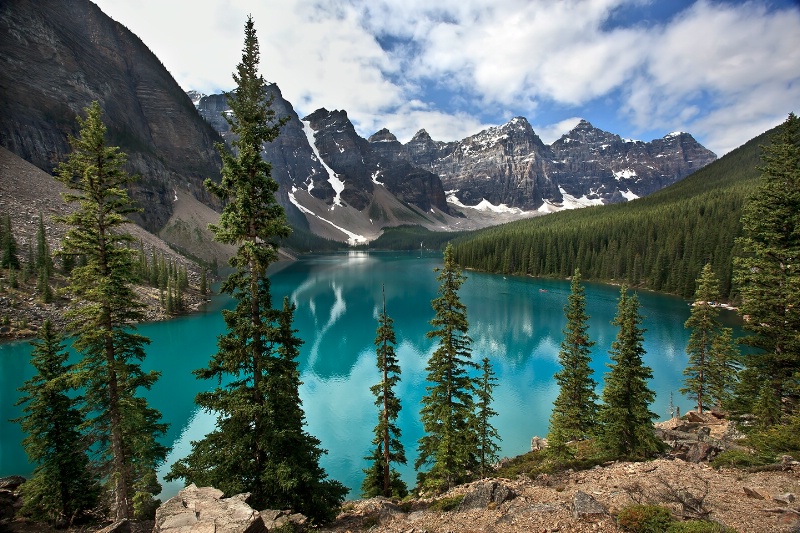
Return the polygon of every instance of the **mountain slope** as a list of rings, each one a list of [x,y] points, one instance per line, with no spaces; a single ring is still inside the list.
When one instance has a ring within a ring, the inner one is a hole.
[[[710,262],[715,273],[721,279],[723,297],[734,296],[731,291],[732,256],[734,241],[741,231],[739,220],[742,207],[755,188],[758,176],[759,146],[767,143],[774,130],[770,130],[679,182],[644,198],[632,202],[565,212],[488,229],[454,240],[456,258],[462,266],[489,271],[538,276],[569,277],[577,267],[585,279],[612,280],[689,297],[694,293],[696,278],[705,262]]]
[[[100,102],[109,133],[109,142],[128,154],[128,171],[142,176],[131,195],[145,209],[135,220],[152,233],[160,230],[172,214],[172,202],[177,190],[182,189],[207,205],[216,205],[202,186],[203,178],[219,176],[220,160],[212,145],[219,136],[197,113],[191,101],[160,62],[134,34],[107,16],[94,4],[87,0],[64,2],[56,0],[16,0],[0,3],[0,131],[0,145],[48,172],[69,153],[68,136],[77,133],[76,115],[83,115],[83,109],[96,99]]]

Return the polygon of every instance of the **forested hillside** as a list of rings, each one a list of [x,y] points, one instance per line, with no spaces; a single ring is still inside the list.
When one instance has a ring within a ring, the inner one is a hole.
[[[731,283],[732,263],[735,241],[741,230],[739,220],[742,207],[757,184],[761,145],[766,144],[774,130],[770,130],[681,181],[647,197],[630,202],[563,212],[486,229],[454,240],[455,258],[463,266],[485,271],[536,276],[569,277],[577,266],[584,279],[625,282],[631,285],[690,297],[694,292],[696,279],[704,264],[709,262],[721,281],[722,298],[733,299]]]

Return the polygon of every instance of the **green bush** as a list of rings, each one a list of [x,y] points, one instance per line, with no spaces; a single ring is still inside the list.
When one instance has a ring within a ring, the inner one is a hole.
[[[733,529],[715,522],[696,520],[681,522],[675,522],[667,528],[666,533],[735,533],[737,532]]]
[[[632,533],[664,533],[672,522],[670,510],[665,507],[654,505],[649,505],[638,504],[625,507],[618,513],[617,520],[618,524],[624,531]]]
[[[429,507],[430,510],[446,512],[444,511],[450,511],[455,509],[459,506],[465,496],[460,495],[456,496],[442,498],[433,502]]]
[[[769,464],[773,462],[772,457],[766,457],[760,454],[754,454],[739,450],[728,450],[721,453],[711,461],[712,467],[717,468],[727,467],[744,468]]]

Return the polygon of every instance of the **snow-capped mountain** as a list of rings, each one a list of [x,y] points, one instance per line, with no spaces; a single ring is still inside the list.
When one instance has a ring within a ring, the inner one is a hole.
[[[383,227],[404,224],[417,224],[433,229],[469,229],[565,209],[630,200],[646,195],[677,181],[717,158],[686,133],[672,133],[650,142],[626,140],[583,121],[551,145],[544,144],[524,117],[517,117],[502,126],[493,127],[456,142],[435,141],[422,129],[406,144],[401,143],[388,129],[382,129],[367,139],[359,136],[344,110],[319,109],[301,120],[275,84],[268,86],[277,115],[291,117],[276,141],[265,147],[264,157],[273,163],[273,175],[281,186],[278,199],[288,210],[291,221],[324,236],[353,243],[366,241],[378,236]],[[229,137],[228,124],[222,117],[228,110],[223,96],[189,93],[199,112],[225,138]]]

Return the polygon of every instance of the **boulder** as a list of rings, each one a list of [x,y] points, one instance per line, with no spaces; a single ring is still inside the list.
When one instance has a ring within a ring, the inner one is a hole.
[[[705,417],[696,411],[688,411],[685,416],[686,420],[690,422],[699,423],[705,423],[706,421]]]
[[[786,493],[777,495],[773,496],[773,501],[784,504],[784,505],[788,505],[794,502],[796,498],[793,493]]]
[[[536,451],[544,449],[548,446],[547,439],[536,436],[531,438],[531,451]]]
[[[754,499],[763,500],[765,499],[764,496],[754,489],[752,489],[744,485],[743,489],[744,493],[749,497]]]
[[[686,453],[686,460],[692,462],[697,463],[710,460],[722,450],[718,447],[708,442],[698,442],[690,445]]]
[[[607,508],[590,495],[582,491],[577,491],[573,498],[573,516],[580,519],[593,518],[597,518],[608,514]]]
[[[26,480],[23,476],[13,475],[12,476],[4,477],[0,478],[0,489],[4,489],[10,491],[16,491]]]
[[[207,532],[224,533],[262,533],[268,531],[259,512],[254,510],[246,503],[249,493],[240,494],[227,498],[222,498],[223,492],[209,486],[200,488],[192,484],[182,490],[174,497],[168,500],[157,509],[153,533],[203,533]]]
[[[9,520],[13,519],[17,511],[21,507],[22,501],[18,494],[8,490],[0,489],[0,523],[5,520]]]
[[[495,506],[499,505],[505,501],[513,499],[516,495],[513,491],[504,485],[496,481],[492,481],[479,484],[471,491],[466,494],[459,506],[459,511],[471,509],[486,509],[491,505]]]

